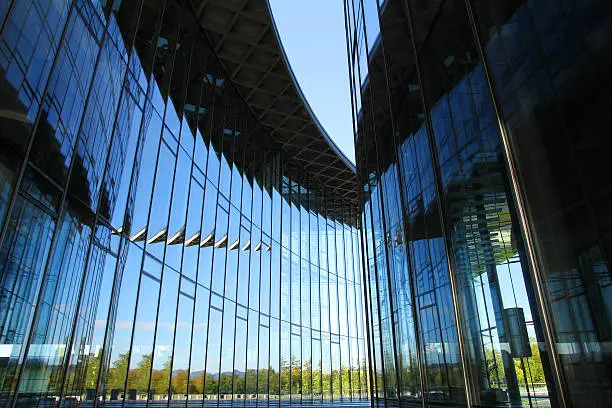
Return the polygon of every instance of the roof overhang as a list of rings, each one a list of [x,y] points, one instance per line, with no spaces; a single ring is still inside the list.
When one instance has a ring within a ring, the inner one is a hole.
[[[344,155],[329,137],[317,119],[305,98],[295,78],[285,53],[267,0],[191,0],[191,4],[204,31],[229,78],[254,115],[293,160],[312,178],[339,197],[356,203],[358,199],[358,187],[355,167]]]

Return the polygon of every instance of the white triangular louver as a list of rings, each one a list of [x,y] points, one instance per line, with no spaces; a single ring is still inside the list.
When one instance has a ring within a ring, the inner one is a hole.
[[[168,228],[166,227],[151,237],[147,242],[149,244],[157,243],[166,240]]]
[[[178,231],[167,240],[167,244],[170,245],[174,245],[183,243],[185,239],[185,230],[186,229],[182,228]]]
[[[143,241],[144,240],[146,236],[147,228],[145,227],[143,228],[130,237],[130,241],[135,242]]]
[[[213,231],[200,242],[199,246],[201,247],[205,247],[212,246],[214,242],[215,232]]]
[[[237,239],[236,241],[229,246],[229,250],[234,250],[239,248],[239,241],[241,240]]]
[[[214,244],[214,248],[223,248],[227,246],[227,241],[228,237],[226,233],[221,239]]]
[[[251,242],[249,239],[246,244],[242,247],[242,250],[245,251],[249,250],[251,246]]]
[[[197,232],[185,241],[184,245],[187,247],[188,247],[199,244],[200,236],[200,232]]]

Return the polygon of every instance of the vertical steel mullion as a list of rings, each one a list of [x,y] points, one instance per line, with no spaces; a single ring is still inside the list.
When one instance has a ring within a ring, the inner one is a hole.
[[[67,350],[68,356],[67,362],[65,365],[61,389],[60,390],[60,400],[58,404],[64,399],[65,395],[66,377],[68,373],[74,340],[78,318],[80,312],[83,293],[86,285],[87,272],[89,267],[91,252],[95,239],[95,229],[99,219],[100,205],[98,205],[94,219],[91,235],[91,241],[87,252],[84,269],[84,276],[78,296],[77,307],[75,314],[72,331],[69,338]],[[110,137],[110,142],[104,163],[105,167],[100,180],[104,180],[108,169],[108,161],[111,155],[112,150],[116,134],[116,126],[119,118],[124,95],[127,91],[125,87],[128,81],[130,73],[130,67],[131,55],[128,55],[125,72],[121,83],[120,92]],[[106,28],[104,33],[105,37],[107,36],[108,28]],[[107,20],[106,27],[111,23]],[[96,79],[94,77],[92,81]]]
[[[311,364],[310,371],[310,402],[314,401],[313,362],[313,338],[312,309],[312,272],[312,264],[310,254],[310,249],[312,245],[311,224],[311,211],[314,193],[310,188],[307,193],[308,195],[308,207],[306,211],[308,220],[308,264],[309,294],[308,301],[310,305],[309,325],[310,343],[309,341],[310,349],[310,360]]]
[[[154,331],[151,358],[151,370],[149,374],[147,401],[146,403],[148,407],[152,379],[153,363],[155,359],[155,347],[157,339],[157,328],[161,299],[163,292],[163,278],[167,269],[162,258],[162,271],[159,283],[158,296],[155,318],[155,327]],[[165,124],[165,119],[167,108],[167,101],[165,101],[163,114],[161,116],[162,121],[157,149],[157,154],[151,194],[149,201],[147,220],[147,228],[150,221],[157,177]],[[149,99],[149,93],[154,85],[155,77],[153,70],[157,54],[155,46],[151,45],[153,53],[150,64],[151,70],[151,75],[148,81],[147,91],[143,116],[141,123],[141,133],[146,131],[144,128],[146,107],[150,105],[153,110],[157,110],[152,100]],[[133,345],[137,315],[137,310],[135,310],[130,343],[130,350],[127,363],[128,371],[126,375],[122,405],[125,406],[125,390],[126,392],[129,376],[129,367],[131,363]],[[142,256],[139,274],[139,281],[136,300],[136,309],[140,298],[140,289],[142,278],[142,271],[147,254],[147,242],[145,241],[142,250],[143,254]],[[155,29],[154,38],[159,37],[166,13],[167,4],[167,0],[162,0],[161,11],[159,26]],[[170,68],[170,80],[171,80],[174,58],[172,58],[172,65]],[[178,157],[175,161],[175,168],[178,160]],[[137,33],[138,25],[134,31]],[[147,135],[143,135],[146,141]],[[165,258],[165,246],[163,258]],[[139,18],[138,26],[141,23]],[[179,31],[181,22],[179,22]],[[135,33],[134,38],[137,38]],[[153,40],[152,44],[156,43]]]
[[[267,366],[269,367],[270,355],[270,347],[271,329],[270,329],[272,317],[270,316],[271,288],[271,262],[270,260],[268,270],[269,281],[268,300],[268,354],[268,362]],[[266,186],[265,179],[265,171],[262,170],[262,208],[261,225],[262,237],[263,235],[264,211],[264,205],[263,205]],[[260,341],[258,341],[258,350],[257,359],[258,363],[257,376],[257,394],[259,397],[259,369],[260,347],[259,348]],[[267,369],[267,393],[268,405],[270,398],[269,392],[270,388],[270,378],[269,369]],[[262,266],[263,251],[260,257],[260,282],[261,280]],[[273,212],[269,216],[270,231],[272,231],[272,218]],[[259,323],[261,323],[261,307],[260,305],[259,316]],[[273,245],[272,238],[272,233],[271,233],[269,245]],[[270,208],[272,211],[272,196],[270,196]],[[260,326],[258,326],[258,339],[260,334]],[[266,169],[263,165],[262,169]],[[257,404],[259,404],[258,400]],[[246,144],[245,149],[246,151]]]
[[[321,259],[320,236],[320,227],[319,225],[321,209],[320,205],[322,199],[323,191],[319,191],[316,197],[316,211],[313,216],[314,216],[316,224],[317,244],[318,251],[317,252],[317,264],[316,268],[317,272],[318,312],[318,332],[319,342],[318,353],[320,357],[319,366],[321,375],[320,382],[318,385],[320,392],[319,401],[323,402],[323,372],[322,368],[323,350],[322,322],[322,309],[321,298],[322,300],[321,292]]]
[[[340,320],[340,285],[339,262],[339,254],[340,252],[338,248],[337,241],[338,226],[339,222],[338,219],[343,215],[339,214],[341,215],[336,215],[336,220],[334,220],[334,244],[336,279],[336,303],[337,317],[336,317],[338,328],[338,343],[340,362],[339,367],[338,367],[340,400],[342,400],[342,394],[343,390],[342,383],[342,356],[343,354],[341,345]],[[342,207],[341,206],[340,200],[336,198],[334,201],[334,209],[338,209]]]
[[[223,279],[223,313],[221,319],[221,339],[219,357],[219,373],[218,396],[220,396],[221,387],[221,371],[224,347],[223,332],[225,325],[225,320],[226,310],[225,306],[226,300],[230,301],[225,295],[229,252],[229,247],[231,244],[229,241],[229,230],[231,218],[231,198],[233,179],[233,168],[234,164],[232,161],[231,166],[228,162],[229,174],[229,198],[225,197],[228,203],[226,229],[226,246],[221,250],[225,252],[224,272]],[[224,102],[226,108],[225,110],[223,128],[225,129],[225,121],[229,115],[229,123],[233,122],[235,128],[234,103],[233,95],[225,95],[226,99]],[[218,205],[219,196],[221,192],[220,186],[221,182],[221,175],[223,171],[223,162],[225,143],[225,132],[221,131],[220,153],[221,157],[219,164],[219,178],[217,204]],[[235,335],[235,323],[237,308],[237,302],[234,305],[234,337]],[[233,390],[233,372],[232,374],[232,392]],[[213,252],[218,248],[213,247]],[[233,357],[232,359],[232,368],[233,366]]]
[[[344,301],[346,320],[346,332],[345,336],[348,342],[348,347],[346,351],[348,355],[348,360],[347,371],[349,400],[352,400],[353,391],[352,393],[351,369],[350,371],[351,363],[351,335],[348,319],[352,317],[349,315],[348,304],[349,304],[348,289],[349,283],[347,279],[347,265],[351,261],[347,259],[347,254],[345,240],[346,225],[342,223],[342,250],[344,261],[344,295],[345,303]],[[344,210],[343,208],[342,213],[343,222],[344,220]],[[340,366],[342,368],[342,358]],[[341,376],[341,385],[342,383],[342,374]],[[345,398],[343,394],[341,398]],[[340,340],[342,341],[342,335]],[[341,390],[344,391],[343,387]],[[341,351],[342,347],[340,347]],[[339,315],[340,317],[340,310]]]
[[[353,0],[344,0],[343,4],[344,8],[344,19],[346,42],[349,77],[349,84],[351,100],[351,110],[352,122],[354,145],[357,145],[356,141],[358,133],[358,128],[357,119],[355,115],[356,102],[353,66],[351,47],[351,28],[349,12],[349,1],[354,5]],[[359,305],[362,309],[366,307],[364,314],[366,318],[365,324],[368,338],[370,337],[369,320],[369,306],[367,307],[363,305]],[[367,279],[362,281],[364,296],[364,303],[369,305],[366,294],[367,290],[365,285],[368,284]],[[368,360],[373,361],[370,354],[370,343],[368,340]],[[359,373],[360,389],[360,397],[363,391],[361,389],[361,369]],[[364,266],[362,273],[364,278],[366,277],[366,269]],[[363,256],[361,253],[353,256],[361,256],[362,265],[364,262]],[[360,239],[362,240],[363,231],[360,229]],[[370,401],[373,407],[373,397]],[[366,333],[363,333],[365,341]],[[355,301],[355,306],[357,307],[356,299]],[[366,372],[370,370],[366,367]],[[372,387],[370,391],[373,395]],[[359,361],[359,367],[362,365]],[[366,387],[367,385],[367,378],[366,380]]]
[[[202,226],[204,221],[206,198],[208,182],[207,169],[208,171],[208,162],[210,155],[210,149],[214,150],[212,144],[212,139],[207,147],[207,152],[204,173],[202,204],[200,219],[200,239],[202,239]],[[208,297],[207,323],[208,325],[204,341],[204,376],[202,385],[203,389],[202,407],[204,407],[205,400],[206,372],[206,367],[208,355],[208,335],[210,331],[210,306],[212,290],[208,288],[209,292]],[[213,91],[209,122],[212,128],[214,114],[215,110],[216,92],[214,92],[214,84],[210,84]],[[197,267],[196,278],[196,285],[199,285],[200,264],[199,266],[200,253],[202,249],[198,245]],[[202,102],[202,95],[208,85],[203,78],[200,81],[201,85],[200,92],[200,105]],[[197,138],[198,134],[200,119],[198,109],[198,114],[196,122],[196,133],[195,138]],[[195,163],[195,147],[197,144],[197,140],[194,144],[194,155],[193,159]],[[203,141],[206,146],[206,139],[202,135]],[[194,303],[194,320],[195,318],[195,301]],[[212,264],[211,266],[211,277],[212,275]],[[193,338],[193,331],[192,333],[192,340]]]
[[[387,388],[386,384],[387,380],[386,375],[387,368],[383,357],[382,322],[381,313],[378,284],[378,266],[377,261],[376,246],[374,238],[374,228],[372,207],[371,198],[366,205],[370,207],[370,220],[373,247],[372,250],[374,273],[376,297],[376,316],[379,323],[379,339],[377,339],[380,347],[381,357],[381,364],[383,387],[383,401],[386,406],[388,399],[386,393]],[[355,51],[357,70],[357,76],[360,86],[359,92],[361,93],[361,69],[359,61],[359,47],[358,40],[359,32],[356,24],[355,31]],[[354,1],[358,1],[358,6],[361,6],[361,14],[362,21],[365,21],[363,10],[363,5],[362,0],[353,0],[353,20],[357,25],[358,19],[355,8]],[[372,188],[369,176],[366,172],[365,177],[370,193],[370,198]],[[364,126],[364,133],[361,137],[365,147],[366,141],[369,137]],[[376,397],[378,400],[378,378],[375,370],[374,376],[376,387]],[[365,22],[362,27],[364,35],[364,40],[367,48],[367,39],[365,33]],[[366,162],[364,164],[366,170],[368,165],[365,157]],[[375,336],[372,332],[372,338],[374,343]],[[367,270],[369,275],[370,269],[368,266]],[[361,103],[362,107],[364,102],[362,99]],[[374,366],[376,366],[374,357]],[[356,132],[358,132],[358,123],[357,128]],[[371,292],[372,287],[369,285]],[[370,308],[372,306],[370,301]]]
[[[260,332],[261,318],[261,307],[257,314],[257,318],[256,335],[258,339],[257,343],[256,362],[256,370],[255,389],[257,397],[256,400],[256,404],[259,405],[259,368],[260,346],[260,341],[259,341],[261,330]],[[253,222],[252,222],[254,202],[256,180],[256,174],[254,171],[253,178],[253,183],[251,205],[251,232],[253,229]],[[249,305],[250,303],[250,291],[251,287],[250,282],[251,276],[250,261],[249,263]],[[262,218],[260,216],[260,243],[262,240],[263,236],[263,232],[261,225]],[[259,266],[260,282],[261,280],[261,251],[259,256],[259,260],[260,268]],[[263,190],[262,188],[261,202],[262,200],[261,210],[261,214],[263,214]],[[247,351],[248,349],[248,337],[247,339]],[[253,248],[253,243],[251,243],[251,248]],[[267,336],[270,337],[270,332]],[[251,262],[252,257],[250,257]],[[263,180],[262,185],[263,187]]]
[[[199,245],[196,260],[196,266],[195,289],[193,300],[190,343],[189,350],[189,356],[187,382],[187,398],[189,401],[191,381],[191,365],[193,349],[195,318],[198,295],[198,281],[199,270],[198,266],[199,262]],[[188,201],[186,215],[186,219],[189,215],[189,209],[191,188],[191,184],[193,181],[193,169],[195,165],[195,157],[197,141],[197,125],[198,121],[196,118],[196,131],[194,135],[194,141],[191,158],[190,186],[188,194]],[[196,35],[194,35],[189,66],[187,77],[188,77],[185,93],[185,103],[190,90],[189,79],[191,73],[194,51],[196,40]],[[201,103],[203,85],[201,81],[199,81],[198,103],[196,106],[196,112],[199,114]],[[203,206],[206,183],[204,180],[202,199],[202,206]],[[187,233],[187,218],[185,222],[185,234]],[[181,134],[182,132],[183,121],[181,119]],[[202,214],[202,208],[200,208],[200,214]],[[179,144],[180,140],[181,135],[179,135]],[[200,219],[200,227],[201,225],[201,217]],[[183,257],[184,255],[184,247],[183,249]]]
[[[226,265],[224,265],[223,286],[223,294],[219,295],[223,298],[223,303],[221,315],[220,341],[218,358],[219,356],[218,366],[219,378],[219,382],[217,386],[217,398],[219,398],[220,392],[220,385],[222,358],[223,346],[223,336],[225,312],[225,285]],[[223,140],[223,130],[220,137],[219,167],[217,177],[217,198],[215,212],[215,232],[216,230],[217,222],[219,211],[219,196],[221,195],[220,184],[223,165],[223,149],[224,145]],[[232,110],[229,102],[228,101],[228,95],[225,95],[224,99],[221,100],[223,104],[223,111],[222,126],[225,126],[224,123],[228,115],[232,115]],[[210,295],[212,300],[213,291],[212,288],[212,280],[214,276],[214,261],[216,250],[221,248],[215,248],[213,244],[211,262],[211,284]],[[227,235],[229,232],[229,226],[230,210],[228,207],[227,220]],[[227,262],[227,242],[225,248],[224,248],[226,255],[225,261]],[[211,141],[210,146],[214,149],[212,138],[215,135],[211,135]],[[217,78],[214,78],[215,81],[214,88],[216,94],[216,88]],[[230,171],[230,194],[231,192],[231,182],[232,176]],[[214,123],[211,127],[211,132],[214,133]],[[212,304],[209,301],[209,312]],[[211,122],[215,119],[211,117]],[[209,333],[210,331],[210,323],[209,325]],[[215,234],[215,241],[217,238]]]
[[[365,206],[363,219],[366,225],[364,225],[360,235],[363,248],[362,263],[364,266],[362,274],[364,279],[364,297],[366,321],[366,326],[371,318],[373,326],[375,316],[380,326],[380,319],[378,315],[378,300],[376,300],[377,311],[376,316],[373,309],[372,296],[373,289],[371,283],[369,254],[371,249],[368,243],[368,234],[366,226],[368,222],[367,217],[365,214],[365,209],[370,208],[370,199],[366,202],[364,196],[362,200]],[[371,365],[368,369],[371,377],[370,385],[370,389],[372,400],[372,407],[374,403],[374,394],[378,400],[378,386],[376,354],[376,341],[382,350],[380,339],[376,339],[374,332],[374,326],[368,330],[368,353]],[[383,366],[380,367],[383,373],[383,390],[385,387],[384,368],[384,363],[381,362]],[[374,272],[376,275],[376,264],[373,265]],[[374,276],[375,284],[378,277]],[[383,395],[383,402],[386,400]],[[376,257],[372,254],[373,259]]]
[[[409,286],[411,290],[411,309],[413,316],[413,328],[415,331],[416,350],[422,396],[425,391],[424,372],[424,367],[422,363],[422,356],[421,343],[419,335],[420,331],[415,302],[416,286],[414,282],[414,272],[411,261],[412,257],[408,246],[406,244],[406,257]],[[400,200],[400,210],[408,212],[408,208],[405,202],[403,181],[404,177],[402,174],[398,149],[398,142],[395,123],[392,100],[390,92],[389,67],[384,45],[384,41],[381,41],[381,49],[383,54],[383,58],[385,78],[389,106],[390,110],[391,124],[394,143],[394,147],[395,159],[398,164],[397,175],[398,173],[398,184]],[[381,33],[379,34],[384,37],[382,32],[383,28],[381,13],[382,10],[377,1],[378,20]],[[402,216],[402,225],[404,225],[404,237],[406,237],[405,218]],[[422,406],[425,407],[425,398],[422,398]],[[399,401],[401,394],[398,394]]]
[[[561,365],[553,327],[553,316],[545,289],[544,273],[538,260],[535,239],[535,233],[527,209],[526,198],[520,180],[516,155],[516,149],[507,131],[500,104],[495,89],[493,80],[486,57],[481,36],[478,29],[478,20],[473,8],[472,0],[465,0],[466,9],[486,82],[495,116],[498,124],[505,160],[509,175],[510,183],[510,189],[514,198],[518,215],[518,222],[524,238],[524,242],[532,279],[535,283],[535,291],[537,299],[538,309],[543,321],[543,329],[546,345],[550,352],[548,357],[552,364],[554,378],[560,406],[565,408],[569,404],[567,387]]]
[[[205,199],[208,192],[208,166],[211,153],[216,154],[213,144],[214,130],[215,121],[214,114],[216,110],[217,94],[217,78],[213,76],[213,82],[210,84],[213,95],[209,123],[210,128],[209,130],[210,138],[206,166],[206,187],[203,202],[203,206],[202,223],[204,220]],[[209,288],[208,317],[207,319],[208,323],[206,338],[206,344],[204,368],[206,374],[208,359],[208,350],[210,333],[211,329],[210,324],[211,308],[212,310],[211,304],[213,292],[212,287],[212,280],[214,269],[214,260],[215,250],[214,245],[211,249],[210,280],[208,284]],[[213,233],[216,231],[216,225],[218,202],[218,197],[219,193],[217,184],[216,189],[216,200],[214,204],[214,220]],[[207,377],[205,373],[204,377],[203,390],[203,395],[206,395],[206,389]],[[221,161],[219,161],[219,168],[217,172],[217,177],[219,178],[221,167]],[[225,118],[225,104],[223,107],[223,121]],[[206,403],[203,397],[202,406]],[[216,235],[213,234],[213,240],[216,239]],[[215,193],[214,191],[210,193]]]
[[[326,261],[325,260],[327,276],[328,276],[326,287],[328,303],[328,329],[327,333],[329,336],[329,354],[331,358],[329,362],[330,366],[330,399],[333,403],[333,392],[334,388],[333,379],[333,367],[332,362],[333,358],[332,347],[331,318],[331,300],[330,277],[331,273],[329,265],[329,247],[328,218],[331,212],[329,203],[330,199],[329,192],[324,195],[324,201],[325,215],[324,219],[325,229]]]
[[[45,268],[38,287],[38,293],[32,318],[29,322],[27,330],[27,338],[23,352],[17,377],[14,384],[15,390],[12,401],[9,406],[15,408],[19,394],[18,387],[23,374],[23,370],[32,341],[34,326],[40,311],[40,305],[43,295],[44,283],[48,276],[54,251],[61,229],[64,207],[68,194],[74,162],[77,154],[81,139],[80,134],[84,125],[89,102],[94,85],[99,63],[104,47],[108,24],[103,31],[92,74],[91,82],[88,87],[86,102],[79,122],[79,126],[75,138],[75,144],[66,178],[65,184],[58,205],[58,213],[57,220],[51,240],[49,253],[45,262]],[[42,107],[46,98],[51,81],[52,76],[64,43],[66,33],[72,17],[75,12],[76,4],[74,1],[70,7],[62,34],[50,73],[45,89],[35,125],[33,128],[26,154],[18,178],[22,178],[27,167],[29,152],[32,148],[36,133],[37,126],[41,117]],[[19,190],[19,185],[16,184],[8,211],[12,210],[15,201]],[[5,222],[3,234],[6,233],[9,223]]]
[[[283,168],[285,165],[284,157],[281,153],[280,158],[279,169],[277,181],[279,190],[279,200],[280,204],[279,213],[280,238],[279,247],[279,292],[280,290],[278,302],[279,306],[278,331],[278,343],[279,347],[278,360],[279,365],[278,382],[279,386],[278,391],[279,405],[281,405],[282,393],[282,314],[282,261],[283,247],[282,249],[283,217],[282,205],[283,199],[282,193],[283,185]]]
[[[174,333],[172,343],[172,348],[170,361],[174,362],[176,339],[177,321],[181,304],[181,290],[183,281],[182,266],[184,251],[184,244],[181,250],[181,270],[178,275],[179,283],[178,288],[174,322]],[[180,123],[177,138],[177,150],[174,169],[174,178],[170,196],[170,206],[166,224],[169,229],[170,223],[173,205],[174,191],[177,179],[177,171],[179,159],[181,134],[184,122],[181,117],[179,119]],[[192,151],[187,193],[187,207],[184,212],[185,218],[185,230],[187,223],[187,218],[189,206],[189,198],[191,190],[193,169],[195,160],[194,156],[196,144],[194,140]],[[175,45],[175,50],[173,54],[168,82],[168,93],[167,98],[170,99],[170,90],[172,86],[177,47]],[[181,31],[183,27],[183,14],[191,12],[191,10],[183,6],[181,10],[177,31],[177,44],[181,39]],[[191,355],[191,340],[190,343],[186,394],[189,395],[189,391]],[[172,373],[173,369],[171,366],[171,373],[168,386],[168,405],[172,398]],[[183,109],[189,88],[189,83],[182,85],[185,93],[183,97],[181,111]],[[189,78],[191,70],[191,59],[193,50],[191,49],[185,77]],[[167,247],[167,238],[164,244],[164,256],[162,274],[162,278],[167,267],[165,262]],[[166,115],[168,108],[168,99],[165,106],[164,120],[162,126],[162,131],[161,138],[163,141],[163,135],[165,127]],[[195,311],[195,296],[197,292],[197,286],[194,295],[192,313],[192,322],[193,322]],[[161,150],[161,141],[158,153],[158,158]],[[157,330],[155,333],[154,349],[155,345]],[[152,382],[152,372],[149,380]],[[163,278],[161,285],[163,290]],[[167,237],[170,232],[168,228]],[[150,403],[147,398],[147,405]],[[151,211],[153,202],[149,210]],[[162,302],[160,299],[158,305]],[[193,334],[193,325],[191,328]],[[160,297],[162,293],[160,289]]]
[[[123,271],[119,272],[125,265],[122,268],[120,256],[122,251],[126,251],[125,257],[128,257],[129,245],[129,238],[126,236],[122,236],[117,257],[117,262],[113,279],[112,291],[107,318],[107,322],[111,322],[111,316],[114,322],[116,310],[113,306],[113,300],[118,300],[122,282]],[[144,134],[144,124],[146,121],[146,112],[150,102],[147,97],[151,86],[151,81],[148,81],[145,93],[145,101],[143,105],[139,128],[137,146],[141,144],[146,137]],[[114,330],[107,324],[103,341],[101,356],[105,358],[106,349],[107,345],[112,349],[112,345],[108,345],[109,338],[114,336]],[[138,176],[134,170],[134,166],[138,158],[138,154],[136,151],[131,169],[131,174],[128,191],[128,198]],[[128,52],[129,55],[126,70],[126,82],[132,73],[130,65],[132,53],[129,50],[133,47],[136,36],[129,47]],[[100,367],[96,382],[96,390],[100,388],[102,377],[103,366],[106,362],[101,358]],[[136,26],[138,26],[142,15],[142,7],[144,0],[140,0],[138,14],[136,20]],[[96,397],[93,404],[94,408],[98,406],[98,396],[96,391]],[[125,224],[125,221],[128,210],[127,207],[121,224]],[[140,282],[140,276],[138,285],[136,302],[138,301]],[[143,259],[144,257],[144,249],[143,251]],[[131,340],[130,342],[130,350],[131,348]]]
[[[238,310],[238,300],[237,296],[238,288],[238,281],[236,287],[236,293],[234,294],[236,298],[235,304],[234,329],[233,340],[234,347],[232,355],[232,402],[235,391],[234,377],[235,375],[236,353],[236,340],[237,324],[239,319],[237,314]],[[236,277],[239,277],[240,265],[240,240],[242,228],[242,207],[243,177],[240,178],[241,190],[238,199],[240,202],[238,206],[239,207],[238,214],[238,247],[237,249],[238,253],[236,256],[237,260],[236,265]],[[231,202],[233,198],[232,190],[231,188],[234,182],[232,174],[232,179],[230,183],[230,209],[231,207]],[[236,145],[235,141],[233,146],[234,152],[234,161],[233,165],[235,166],[236,158]],[[243,141],[242,157],[242,161],[244,164],[244,143]],[[235,133],[237,118],[235,118],[233,134]],[[246,368],[245,370],[245,392],[246,390]],[[231,222],[230,214],[228,214],[228,222]],[[248,348],[248,337],[246,340],[246,348]],[[229,243],[229,225],[228,227],[228,245]],[[229,245],[228,247],[227,253],[229,257]],[[248,311],[247,313],[247,320],[248,318]],[[246,365],[246,358],[245,360],[245,367]],[[226,263],[226,269],[227,267],[227,261]]]
[[[391,266],[389,259],[389,248],[385,245],[385,252],[386,270],[389,301],[389,316],[391,324],[392,344],[392,349],[395,364],[394,371],[396,383],[395,389],[398,402],[399,402],[401,393],[399,388],[401,383],[399,375],[399,361],[397,353],[397,339],[394,314],[394,307],[392,285],[390,273]],[[376,165],[377,169],[377,176],[380,193],[380,212],[382,225],[385,236],[389,232],[386,219],[383,190],[383,180],[380,171],[380,163],[378,163],[379,156],[378,147],[376,139],[376,120],[372,97],[369,97],[372,114],[372,132],[374,135],[373,144],[375,147],[377,161]],[[369,44],[366,32],[366,24],[363,0],[359,0],[361,3],[361,16],[364,33],[366,59],[368,63],[368,72],[370,59],[369,50]],[[380,22],[380,17],[378,11],[378,3],[377,8],[378,19]]]
[[[456,333],[458,337],[458,344],[463,373],[466,396],[466,401],[468,408],[473,406],[473,393],[468,364],[466,347],[463,342],[463,335],[464,331],[459,310],[460,293],[455,280],[450,241],[448,234],[446,213],[442,199],[443,189],[439,166],[439,161],[436,149],[433,126],[431,116],[428,107],[423,84],[423,75],[421,70],[419,57],[414,40],[414,31],[412,17],[412,11],[407,0],[403,0],[403,6],[411,39],[411,46],[415,60],[415,69],[420,86],[421,100],[423,106],[430,153],[432,158],[432,162],[439,214],[440,222],[444,239],[445,249],[445,255],[447,259],[447,263],[448,273],[453,301],[454,316],[456,323]]]

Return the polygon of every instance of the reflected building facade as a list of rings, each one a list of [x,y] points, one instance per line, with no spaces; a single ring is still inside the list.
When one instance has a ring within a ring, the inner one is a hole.
[[[611,174],[605,167],[612,143],[609,136],[610,82],[608,73],[612,63],[612,10],[609,1],[479,0],[345,0],[345,12],[361,206],[363,251],[373,400],[377,405],[483,407],[513,406],[534,407],[608,407],[612,396],[612,356],[611,352],[612,292],[609,258],[612,252],[609,215]]]
[[[353,195],[354,171],[331,148],[292,80],[265,1],[227,2],[223,1],[139,0],[108,1],[90,0],[2,0],[0,10],[0,407],[64,406],[160,406],[277,405],[281,402],[339,402],[347,405],[369,397],[358,210]],[[261,30],[256,43],[241,48],[240,38],[252,39],[251,30]]]

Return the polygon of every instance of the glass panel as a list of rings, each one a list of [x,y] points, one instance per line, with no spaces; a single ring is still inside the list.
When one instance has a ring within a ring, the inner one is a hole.
[[[182,281],[181,284],[181,293],[179,296],[179,307],[177,316],[176,327],[174,350],[172,361],[172,372],[171,389],[173,401],[185,401],[190,393],[197,393],[195,386],[191,382],[189,365],[190,361],[192,328],[193,322],[194,302],[193,295],[186,292]]]
[[[153,348],[157,310],[156,306],[159,298],[160,282],[149,277],[143,274],[141,278],[138,303],[136,315],[136,323],[133,336],[129,364],[126,399],[131,400],[147,398],[153,357]]]
[[[203,400],[203,392],[205,384],[205,371],[209,314],[210,291],[197,284],[196,291],[196,296],[192,335],[192,345],[190,365],[190,389],[190,399]]]
[[[537,0],[532,2],[521,1],[509,9],[500,5],[479,3],[474,5],[485,55],[503,123],[514,152],[513,160],[517,173],[538,264],[535,272],[543,287],[543,296],[548,304],[556,356],[562,372],[567,405],[602,407],[609,405],[612,394],[611,356],[608,352],[612,318],[610,262],[610,234],[606,208],[611,200],[606,186],[610,185],[610,174],[600,167],[607,161],[611,141],[607,137],[610,83],[606,78],[612,46],[609,22],[612,14],[607,1],[570,2]],[[540,388],[544,394],[549,354],[542,345],[542,336],[534,301],[536,285],[530,281],[526,260],[513,258],[498,261],[487,270],[487,275],[498,275],[492,280],[483,275],[483,284],[491,289],[491,303],[505,309],[522,309],[528,335],[519,358],[514,358],[520,390],[529,389],[530,400],[537,398]],[[514,310],[508,318],[510,326],[518,311]],[[507,287],[508,282],[517,283],[511,288]]]
[[[4,242],[0,250],[1,285],[2,295],[0,299],[0,322],[3,327],[3,333],[0,339],[1,346],[9,351],[3,370],[5,374],[0,379],[0,388],[3,398],[15,389],[16,385],[14,380],[20,367],[20,359],[23,355],[28,333],[27,326],[32,321],[38,293],[40,288],[55,224],[53,218],[38,207],[18,196],[11,216],[8,220],[9,226],[6,233]]]
[[[233,383],[233,399],[236,401],[240,401],[245,399],[247,372],[247,344],[248,340],[247,331],[247,320],[239,317],[239,313],[237,313],[236,324],[236,328],[234,350]]]
[[[103,399],[112,401],[117,400],[123,395],[127,376],[128,362],[137,296],[137,291],[142,261],[142,250],[132,243],[129,247],[127,259],[123,271],[117,272],[122,274],[122,277],[117,307],[110,351],[106,370],[108,370],[107,377],[102,390]]]
[[[232,398],[233,391],[234,351],[234,347],[236,339],[235,336],[236,304],[228,300],[224,300],[222,343],[219,380],[219,398],[224,400]]]
[[[210,311],[207,354],[206,359],[205,398],[210,399],[214,399],[218,398],[219,390],[220,362],[221,345],[222,323],[222,312],[212,308]]]
[[[259,331],[259,315],[256,311],[249,310],[248,317],[248,326],[247,353],[246,388],[247,400],[257,399],[258,389],[258,355],[260,343],[258,339]]]
[[[269,392],[268,386],[270,381],[269,376],[275,373],[269,373],[270,362],[269,361],[269,340],[270,328],[260,324],[259,329],[259,346],[258,383],[257,392],[260,399],[264,400],[268,399],[267,395]]]
[[[170,396],[170,382],[172,371],[173,358],[172,360],[175,329],[176,316],[179,288],[179,275],[171,269],[165,267],[163,274],[161,292],[158,308],[158,312],[155,339],[155,347],[152,368],[150,393],[147,399],[156,401],[161,400],[168,400]]]

